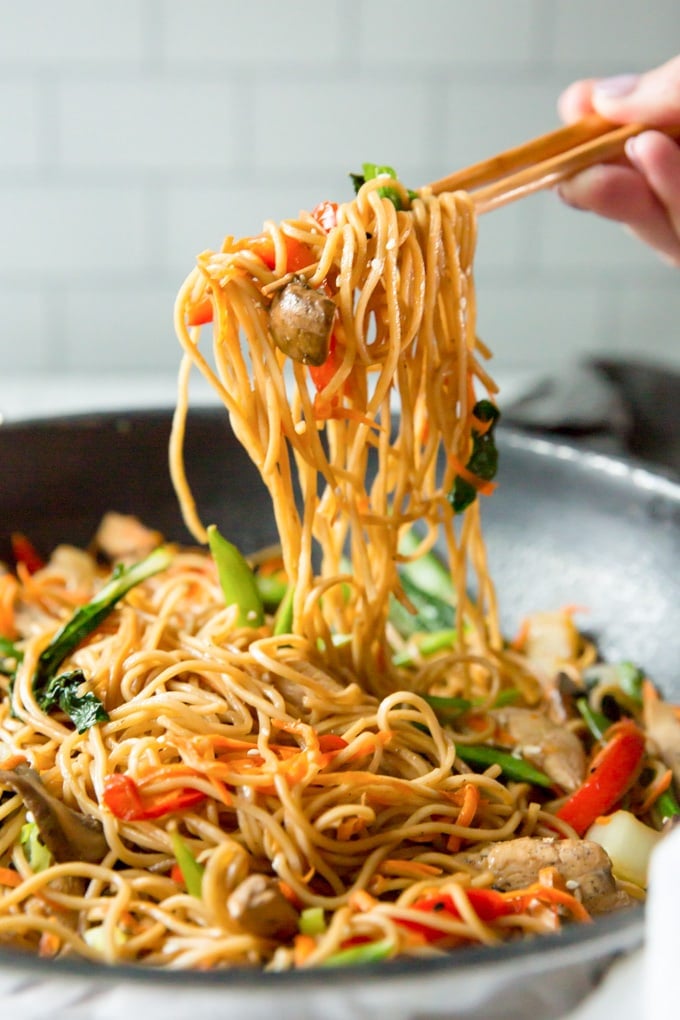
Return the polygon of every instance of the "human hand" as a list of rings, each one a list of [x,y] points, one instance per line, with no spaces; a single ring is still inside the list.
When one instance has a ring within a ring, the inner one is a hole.
[[[588,168],[560,186],[559,195],[570,205],[626,224],[633,233],[656,250],[669,263],[680,266],[680,144],[659,131],[648,130],[628,140],[625,150],[627,161]],[[639,122],[659,127],[680,124],[680,55],[659,67],[641,75],[625,75],[601,80],[593,79],[576,81],[559,98],[559,111],[564,121],[571,122],[594,112],[616,124]]]

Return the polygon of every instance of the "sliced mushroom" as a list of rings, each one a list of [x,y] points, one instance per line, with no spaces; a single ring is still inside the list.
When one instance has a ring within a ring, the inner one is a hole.
[[[59,863],[78,860],[89,862],[100,862],[108,850],[101,823],[96,818],[76,812],[48,793],[37,772],[28,766],[20,763],[14,770],[0,770],[0,785],[9,787],[22,798],[27,808],[33,815],[43,843]]]
[[[259,937],[285,940],[291,938],[298,930],[298,913],[281,891],[277,881],[262,874],[253,874],[244,879],[229,896],[227,905],[230,916],[246,931]]]
[[[586,772],[586,755],[580,739],[571,730],[553,723],[543,712],[517,707],[508,707],[490,711],[489,715],[495,719],[502,733],[499,743],[509,742],[513,748],[521,751],[523,757],[543,771],[565,791],[573,791],[582,783]]]
[[[511,840],[492,843],[478,853],[465,855],[464,862],[478,870],[487,870],[493,872],[495,887],[502,891],[524,888],[538,881],[540,871],[545,868],[554,867],[564,880],[568,889],[576,894],[588,911],[594,914],[604,913],[633,904],[632,898],[618,888],[612,873],[611,861],[602,847],[590,840],[521,837]]]
[[[329,353],[330,338],[335,309],[333,301],[321,292],[310,287],[302,277],[296,276],[273,297],[270,310],[270,329],[277,346],[290,358],[301,363],[319,366],[325,362]]]

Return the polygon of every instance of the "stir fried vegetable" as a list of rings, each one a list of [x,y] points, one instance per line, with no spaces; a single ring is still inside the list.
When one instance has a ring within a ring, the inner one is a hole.
[[[478,493],[487,494],[493,490],[492,481],[495,477],[498,469],[498,452],[495,441],[495,428],[500,416],[498,409],[490,400],[480,400],[473,408],[473,416],[480,424],[472,430],[473,447],[466,466],[458,465],[458,473],[448,497],[456,513],[461,513],[475,501]]]

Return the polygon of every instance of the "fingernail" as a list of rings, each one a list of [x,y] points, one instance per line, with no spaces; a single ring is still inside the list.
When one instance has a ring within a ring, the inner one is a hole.
[[[559,185],[554,189],[558,197],[563,203],[571,208],[579,211],[583,211],[582,207],[578,204],[567,194],[566,190],[563,186]]]
[[[627,140],[624,147],[626,156],[631,164],[636,167],[639,165],[638,150],[639,150],[638,143],[638,136],[633,136]]]
[[[629,95],[637,86],[640,75],[629,73],[603,79],[594,84],[594,92],[601,96],[608,98],[620,98]]]

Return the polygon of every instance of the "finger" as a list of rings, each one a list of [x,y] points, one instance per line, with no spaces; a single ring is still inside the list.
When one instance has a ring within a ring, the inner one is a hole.
[[[656,126],[665,126],[680,123],[680,55],[657,68],[639,76],[628,74],[598,81],[593,84],[592,100],[595,111],[604,117],[617,123],[640,122]]]
[[[558,111],[562,120],[567,123],[571,123],[594,112],[592,101],[592,92],[595,82],[594,78],[575,82],[563,91],[558,100]]]
[[[650,131],[629,140],[626,147],[626,153],[631,162],[645,177],[651,189],[665,210],[677,237],[680,238],[680,146],[662,133]]]
[[[680,265],[680,240],[674,229],[667,210],[642,175],[633,166],[601,165],[587,169],[559,187],[558,193],[567,204],[625,224],[634,234],[661,254],[666,260]]]

